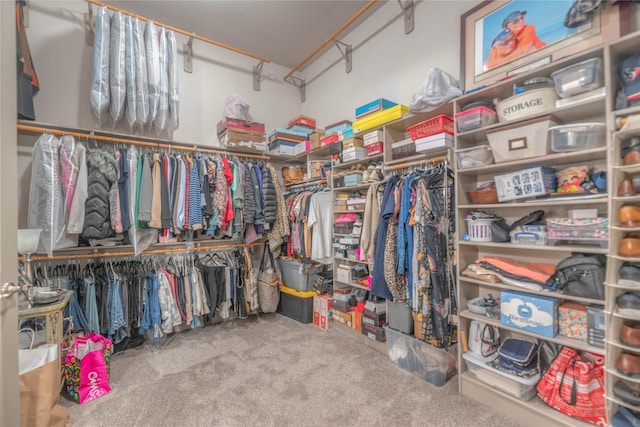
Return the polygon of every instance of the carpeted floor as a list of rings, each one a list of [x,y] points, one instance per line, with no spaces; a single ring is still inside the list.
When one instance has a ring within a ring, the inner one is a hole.
[[[153,351],[147,341],[144,346],[113,357],[111,365],[111,393],[84,405],[62,400],[70,413],[73,426],[321,426],[333,425],[362,426],[514,426],[515,422],[457,393],[457,376],[442,387],[435,387],[392,364],[386,356],[354,340],[337,330],[323,331],[311,325],[305,325],[278,314],[266,314],[174,334],[160,349]]]

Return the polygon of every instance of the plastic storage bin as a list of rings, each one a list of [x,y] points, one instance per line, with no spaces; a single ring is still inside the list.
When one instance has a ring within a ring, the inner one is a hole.
[[[606,123],[593,122],[591,123],[581,123],[553,126],[549,128],[551,139],[551,150],[555,152],[576,151],[597,147],[605,132]]]
[[[280,300],[277,308],[277,312],[305,324],[312,323],[313,321],[313,302],[316,291],[304,292],[299,292],[293,289],[283,286],[281,286]]]
[[[411,307],[403,302],[396,303],[388,300],[387,305],[387,312],[389,327],[394,330],[399,331],[405,334],[412,335],[414,331],[414,326]]]
[[[317,269],[316,267],[307,266],[296,260],[289,260],[278,258],[283,284],[287,287],[299,291],[304,292],[313,290],[313,279]]]
[[[496,112],[484,106],[480,106],[454,114],[459,132],[464,132],[497,123],[498,119]]]
[[[363,180],[363,174],[361,173],[353,173],[355,174],[350,174],[344,177],[344,186],[346,187],[358,185],[362,184]]]
[[[448,349],[436,348],[425,342],[417,339],[411,335],[407,335],[385,326],[385,330],[389,359],[396,365],[418,377],[434,385],[439,387],[445,384],[456,372],[456,355],[455,346]]]
[[[392,160],[400,159],[406,157],[412,156],[412,155],[416,154],[416,146],[414,141],[410,139],[405,140],[401,141],[391,144],[392,154]]]
[[[550,75],[554,81],[556,92],[562,99],[593,90],[603,86],[603,67],[601,58],[592,58],[554,72]]]
[[[494,160],[491,148],[487,143],[479,146],[455,150],[457,161],[457,165],[459,169],[483,166],[486,165],[493,164]]]
[[[492,241],[491,224],[492,222],[498,220],[493,218],[489,219],[484,218],[482,219],[466,219],[467,223],[467,234],[470,241],[488,242]]]
[[[407,128],[412,140],[416,140],[425,137],[445,132],[453,136],[454,131],[453,124],[453,119],[445,115],[441,115],[430,119],[429,119]]]
[[[536,386],[540,379],[540,373],[528,378],[524,378],[506,373],[485,364],[497,358],[497,354],[491,356],[486,358],[483,358],[471,352],[467,352],[462,355],[468,367],[468,374],[472,377],[521,400],[527,401],[533,398],[537,393]]]

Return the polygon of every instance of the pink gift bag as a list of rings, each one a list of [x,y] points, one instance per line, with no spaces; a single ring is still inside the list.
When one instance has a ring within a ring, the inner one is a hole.
[[[70,397],[81,404],[88,402],[111,392],[109,381],[109,364],[112,351],[112,344],[110,340],[98,334],[91,333],[84,336],[77,336],[65,357],[64,364],[64,375],[67,392]]]

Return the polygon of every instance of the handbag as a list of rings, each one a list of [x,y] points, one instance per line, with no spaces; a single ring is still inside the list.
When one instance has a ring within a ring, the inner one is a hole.
[[[85,336],[77,336],[65,357],[64,364],[64,380],[69,397],[81,405],[111,392],[109,381],[110,359],[113,347],[111,341],[107,338],[95,333],[90,333]]]
[[[301,167],[295,166],[286,166],[281,169],[282,175],[284,179],[284,183],[286,186],[303,181],[306,170]]]
[[[499,328],[495,326],[482,322],[476,320],[472,320],[470,326],[468,342],[469,350],[482,357],[488,357],[496,352],[500,346],[501,338]]]
[[[537,385],[538,396],[549,406],[567,415],[601,426],[607,426],[606,407],[604,393],[604,357],[587,352],[578,353],[565,345],[552,363]]]
[[[258,276],[258,298],[260,307],[263,313],[268,313],[275,312],[278,306],[280,297],[278,285],[279,281],[276,271],[272,253],[269,249],[268,243],[265,243]],[[265,266],[265,258],[267,258],[267,253],[271,266]]]
[[[556,266],[555,278],[558,284],[558,289],[565,294],[587,298],[604,300],[604,286],[606,266],[606,258],[602,255],[578,254],[575,254],[562,260]]]
[[[537,344],[528,340],[517,338],[508,338],[503,343],[498,350],[499,365],[506,369],[518,372],[527,372],[537,370],[537,362],[536,358],[537,352]]]

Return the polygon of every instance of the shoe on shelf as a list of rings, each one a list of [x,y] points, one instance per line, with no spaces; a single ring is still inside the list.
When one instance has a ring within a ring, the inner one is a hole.
[[[640,257],[640,233],[635,232],[630,234],[626,237],[621,240],[619,247],[618,253],[620,256],[633,258]]]
[[[634,187],[633,182],[631,179],[625,179],[618,184],[617,194],[620,198],[621,197],[633,196],[637,194]]]
[[[620,331],[620,339],[621,343],[631,347],[640,347],[640,322],[631,320],[627,320],[623,322]]]
[[[618,372],[624,375],[635,377],[640,376],[640,356],[630,353],[625,352],[621,352],[616,360],[615,367]]]
[[[619,269],[619,274],[618,285],[623,286],[635,288],[640,288],[640,263],[628,262],[624,262]]]
[[[625,205],[620,208],[618,212],[619,220],[619,225],[622,227],[635,227],[640,226],[640,206],[630,205]]]

